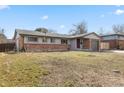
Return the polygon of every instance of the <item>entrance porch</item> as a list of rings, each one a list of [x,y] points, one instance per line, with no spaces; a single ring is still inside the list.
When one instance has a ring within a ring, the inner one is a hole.
[[[86,50],[95,51],[99,51],[99,47],[100,41],[96,39],[82,38],[77,38],[76,41],[76,49],[79,50]]]

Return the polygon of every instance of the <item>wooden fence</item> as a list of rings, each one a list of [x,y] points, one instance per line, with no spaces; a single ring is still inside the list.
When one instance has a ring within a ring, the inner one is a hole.
[[[110,46],[108,42],[101,42],[101,49],[106,50],[110,49]]]
[[[5,44],[0,44],[0,52],[1,52],[14,51],[15,49],[15,43],[3,43]]]

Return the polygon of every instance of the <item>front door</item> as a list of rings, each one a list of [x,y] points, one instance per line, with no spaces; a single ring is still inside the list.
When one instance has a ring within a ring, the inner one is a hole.
[[[80,39],[77,39],[77,48],[80,48]]]

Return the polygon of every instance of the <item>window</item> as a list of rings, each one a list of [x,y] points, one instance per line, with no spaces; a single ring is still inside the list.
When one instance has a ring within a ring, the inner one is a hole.
[[[67,44],[67,40],[63,39],[61,40],[61,44]]]
[[[55,38],[50,38],[50,42],[53,43],[55,42]]]
[[[37,42],[38,40],[38,38],[36,37],[28,37],[28,41],[33,42]]]
[[[47,42],[47,38],[45,37],[43,37],[42,42]]]

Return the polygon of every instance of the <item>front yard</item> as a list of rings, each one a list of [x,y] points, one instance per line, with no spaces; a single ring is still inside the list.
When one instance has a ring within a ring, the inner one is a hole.
[[[114,53],[109,53],[89,52],[77,52],[71,51],[73,52],[62,52],[34,53],[22,53],[14,54],[0,53],[0,86],[43,86],[41,87],[48,86],[61,86],[83,86],[81,87],[90,86],[97,86],[124,86],[124,54]]]

